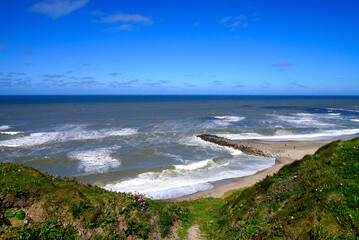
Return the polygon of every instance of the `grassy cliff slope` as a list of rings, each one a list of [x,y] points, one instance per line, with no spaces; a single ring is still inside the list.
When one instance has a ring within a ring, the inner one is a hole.
[[[311,156],[307,156],[302,159],[284,167],[277,174],[268,177],[252,187],[234,193],[222,202],[218,202],[211,207],[206,199],[188,203],[188,207],[197,215],[190,218],[196,218],[201,219],[201,228],[207,235],[208,239],[344,239],[359,239],[359,138],[344,142],[337,141],[323,147]]]

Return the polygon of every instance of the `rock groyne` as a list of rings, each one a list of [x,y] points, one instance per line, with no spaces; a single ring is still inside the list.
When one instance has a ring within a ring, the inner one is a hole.
[[[214,135],[208,134],[203,134],[196,136],[198,137],[205,141],[211,142],[216,144],[219,145],[233,148],[241,151],[245,154],[258,156],[267,157],[277,157],[276,155],[268,151],[261,149],[257,148],[251,144],[247,142],[241,142],[228,139]]]

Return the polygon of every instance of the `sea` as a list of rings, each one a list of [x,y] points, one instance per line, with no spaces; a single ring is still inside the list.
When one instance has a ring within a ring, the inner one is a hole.
[[[212,188],[216,182],[252,174],[274,165],[275,159],[245,155],[240,151],[206,142],[196,136],[200,134],[213,134],[235,140],[265,140],[276,141],[333,139],[347,137],[359,136],[359,96],[180,96],[95,96],[0,96],[0,161],[16,163],[35,168],[44,173],[73,177],[84,182],[98,185],[109,190],[123,192],[137,191],[155,199],[171,199]]]

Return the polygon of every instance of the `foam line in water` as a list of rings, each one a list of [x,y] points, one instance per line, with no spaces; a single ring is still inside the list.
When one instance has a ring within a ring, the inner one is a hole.
[[[273,141],[296,140],[321,140],[330,139],[343,136],[354,136],[359,134],[359,129],[344,129],[342,130],[329,130],[321,132],[306,134],[297,134],[279,135],[267,136],[256,134],[252,136],[247,134],[248,135],[240,134],[221,134],[219,135],[232,140],[266,140]]]
[[[214,116],[215,119],[218,119],[230,122],[238,122],[244,119],[245,119],[245,117],[233,116]]]
[[[296,127],[302,127],[304,128],[310,126],[323,127],[334,126],[334,124],[332,123],[324,122],[336,117],[337,119],[338,115],[320,114],[299,113],[295,113],[297,114],[287,115],[283,115],[269,114],[269,115],[274,117],[281,121],[281,122],[285,122],[290,124]]]
[[[51,132],[43,132],[33,133],[28,136],[21,137],[9,140],[0,141],[0,146],[11,147],[28,147],[45,144],[51,143],[64,142],[75,140],[95,139],[99,139],[114,136],[123,136],[132,135],[137,133],[137,129],[126,128],[122,129],[103,129],[98,131],[90,130],[86,130],[76,127],[78,128],[73,128],[65,131]]]
[[[214,125],[223,126],[228,126],[235,122],[238,122],[244,119],[245,119],[245,117],[233,116],[214,116],[214,121],[211,123],[207,124],[207,126],[208,128],[215,127]]]
[[[7,132],[0,132],[0,134],[8,135],[12,135],[23,134],[23,132],[11,132],[5,131]]]
[[[213,163],[213,160],[212,159],[208,159],[206,160],[197,162],[189,164],[181,165],[175,165],[175,168],[181,170],[193,170],[197,169],[202,168],[210,164],[211,163]]]
[[[229,147],[217,145],[217,144],[211,142],[205,141],[200,138],[196,136],[191,136],[193,137],[187,137],[180,139],[179,144],[182,144],[188,146],[194,146],[206,149],[207,148],[208,148],[214,151],[218,151],[223,152],[223,150],[230,153],[231,155],[235,155],[233,156],[244,154],[239,150],[237,150]]]
[[[111,169],[120,167],[121,163],[121,161],[110,156],[115,148],[99,148],[101,149],[97,149],[85,151],[73,152],[68,154],[69,157],[72,158],[79,160],[80,162],[78,169],[80,171],[82,171],[88,173],[101,173],[107,171]]]
[[[1,125],[0,128],[0,130],[6,130],[11,128],[11,126],[9,125]]]

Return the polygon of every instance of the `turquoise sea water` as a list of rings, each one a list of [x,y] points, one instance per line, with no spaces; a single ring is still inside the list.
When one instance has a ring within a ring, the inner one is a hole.
[[[196,135],[204,133],[220,135],[232,139],[285,140],[316,140],[359,135],[359,97],[293,96],[0,96],[0,158],[2,162],[14,162],[37,168],[41,171],[64,176],[76,177],[90,183],[103,182],[106,188],[118,191],[139,191],[155,198],[172,198],[213,187],[212,182],[220,180],[252,174],[274,164],[274,159],[249,156],[233,150],[202,141]]]

